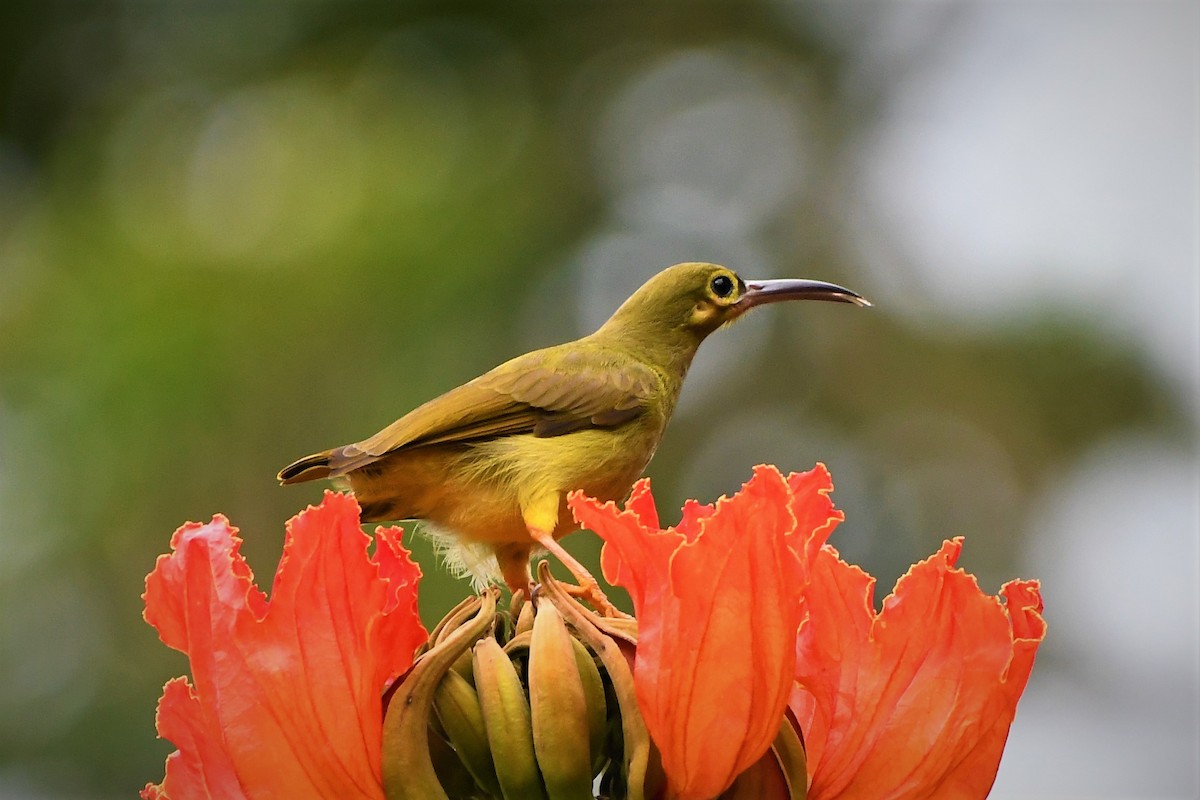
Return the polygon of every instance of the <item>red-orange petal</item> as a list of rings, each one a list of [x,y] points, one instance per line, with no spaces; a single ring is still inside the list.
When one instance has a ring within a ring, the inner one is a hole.
[[[839,517],[819,491],[807,491],[811,478],[794,476],[799,492],[774,467],[760,467],[735,497],[719,501],[714,507],[688,502],[678,528],[659,530],[646,483],[639,483],[625,512],[577,494],[569,499],[576,519],[606,540],[602,560],[606,578],[629,589],[640,625],[634,674],[639,706],[661,755],[672,798],[715,798],[764,753],[776,735],[790,690],[796,631],[803,614],[804,567],[800,562],[812,536],[827,535]],[[809,508],[810,502],[825,510],[819,524],[805,530],[797,526],[797,516],[822,516]],[[811,485],[824,485],[818,473]]]
[[[805,580],[816,556],[838,524],[846,519],[842,511],[835,509],[830,496],[834,489],[830,472],[823,463],[817,463],[812,470],[801,473],[790,473],[787,479],[791,495],[791,509],[796,519],[796,530],[804,534],[797,551],[805,570]]]
[[[992,784],[1018,700],[1029,677],[1037,647],[1046,634],[1037,582],[1011,582],[1002,589],[1002,599],[983,594],[973,576],[955,567],[963,540],[946,541],[938,553],[909,569],[876,615],[873,604],[874,578],[840,560],[833,549],[825,546],[815,559],[807,595],[810,613],[797,638],[797,683],[790,705],[804,731],[813,800],[865,798],[985,797]]]
[[[166,684],[158,712],[158,731],[180,749],[167,759],[166,780],[143,791],[143,797],[212,798],[318,797],[383,798],[380,780],[382,707],[381,693],[388,680],[411,666],[414,650],[427,636],[416,614],[416,588],[421,573],[400,544],[399,529],[379,529],[374,557],[367,555],[370,539],[359,528],[359,508],[351,496],[327,492],[320,506],[309,508],[289,521],[283,554],[269,600],[254,586],[252,573],[239,552],[240,538],[223,516],[206,525],[186,524],[172,536],[172,554],[161,556],[146,581],[145,617],[166,644],[189,655],[193,685],[180,678]]]
[[[209,729],[203,706],[186,678],[180,677],[166,682],[156,717],[156,726],[160,736],[173,742],[179,749],[168,757],[166,773],[171,778],[160,786],[148,785],[142,792],[143,800],[164,800],[173,794],[178,798],[238,798],[246,796],[237,778],[236,769],[219,736],[214,736]]]

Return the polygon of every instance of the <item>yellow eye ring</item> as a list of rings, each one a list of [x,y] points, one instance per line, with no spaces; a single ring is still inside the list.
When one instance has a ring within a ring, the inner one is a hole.
[[[713,278],[710,283],[710,289],[716,297],[724,299],[729,297],[732,293],[735,287],[735,283],[731,277],[724,274],[720,274]]]

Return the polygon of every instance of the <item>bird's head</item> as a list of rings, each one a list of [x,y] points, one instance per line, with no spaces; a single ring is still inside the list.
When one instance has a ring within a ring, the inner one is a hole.
[[[625,330],[635,335],[637,331],[668,330],[695,333],[699,340],[758,305],[791,300],[821,300],[850,303],[869,307],[869,302],[855,292],[832,283],[805,279],[744,280],[728,268],[714,264],[691,262],[669,267],[648,280],[614,314],[604,328]]]

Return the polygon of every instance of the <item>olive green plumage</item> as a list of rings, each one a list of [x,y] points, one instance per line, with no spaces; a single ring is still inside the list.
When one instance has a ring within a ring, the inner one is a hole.
[[[799,280],[745,282],[723,266],[688,262],[661,271],[633,294],[598,331],[579,340],[524,354],[420,406],[368,439],[308,456],[284,468],[277,477],[284,485],[326,477],[346,477],[363,509],[363,521],[418,519],[426,521],[449,543],[452,559],[483,579],[496,571],[479,554],[494,553],[504,579],[514,590],[528,585],[528,557],[535,544],[548,548],[567,563],[589,590],[594,583],[555,541],[576,528],[564,505],[567,493],[578,488],[603,500],[623,498],[647,465],[663,435],[696,349],[707,335],[758,304],[793,299],[820,299],[868,305],[859,295],[833,284]]]

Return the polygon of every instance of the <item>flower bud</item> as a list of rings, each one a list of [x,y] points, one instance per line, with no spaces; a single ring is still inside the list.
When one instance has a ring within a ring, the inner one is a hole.
[[[658,774],[657,765],[650,765],[652,749],[636,703],[628,662],[605,622],[575,600],[543,569],[541,594],[535,603],[518,596],[508,610],[498,608],[496,590],[461,602],[436,626],[415,665],[393,688],[385,716],[383,762],[385,788],[389,798],[547,798],[551,800],[589,800],[598,785],[606,796],[646,798],[647,773]],[[619,629],[627,644],[636,640],[636,626],[628,622]]]

